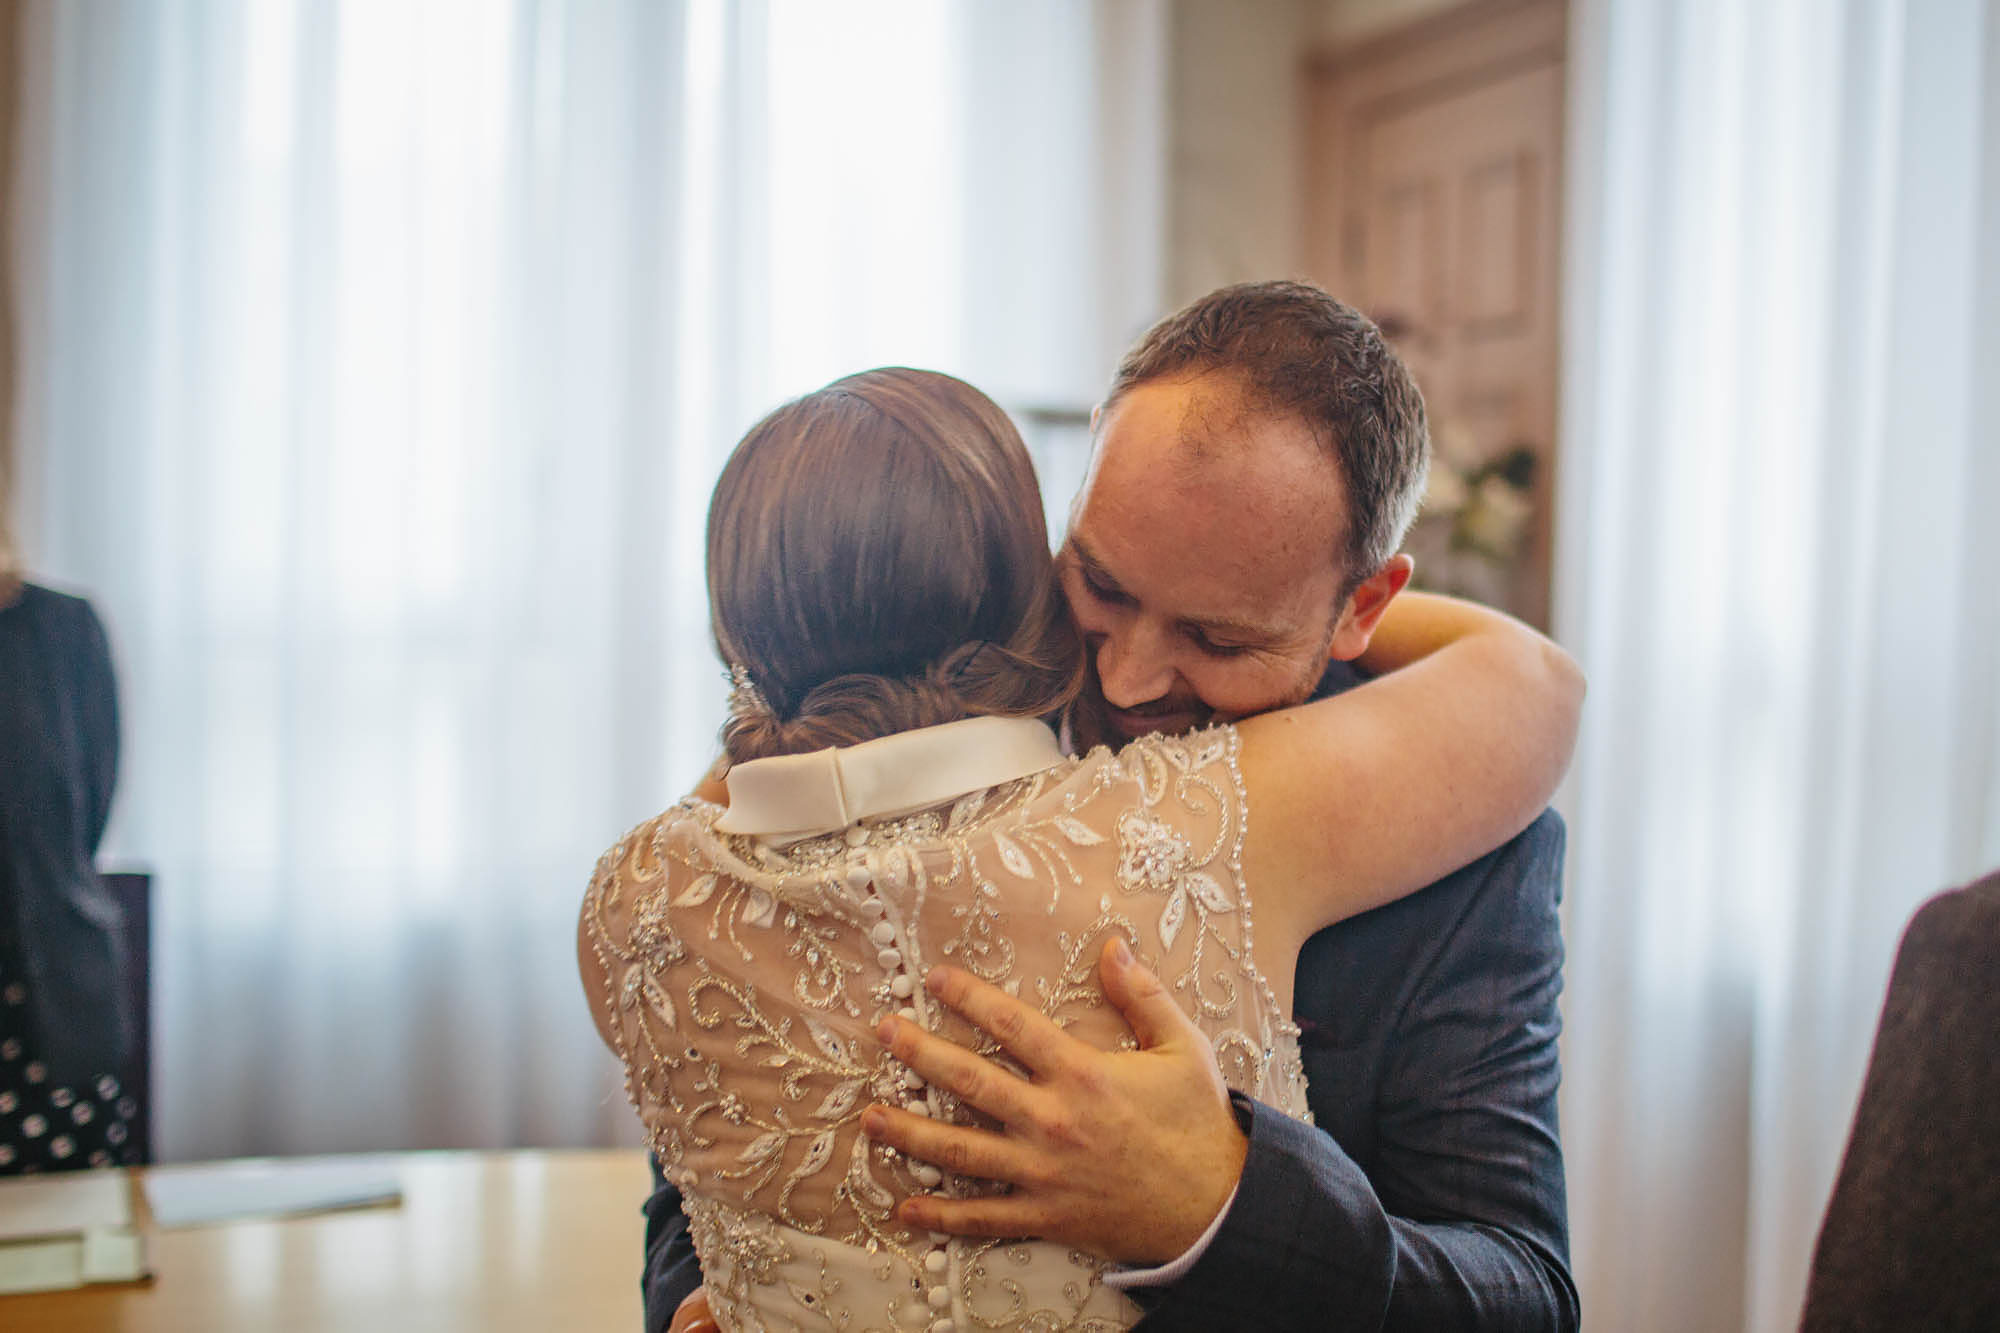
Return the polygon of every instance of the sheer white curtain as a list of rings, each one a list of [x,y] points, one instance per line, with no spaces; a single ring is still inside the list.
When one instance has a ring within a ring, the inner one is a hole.
[[[39,576],[90,592],[110,624],[122,677],[127,757],[107,856],[155,870],[158,1111],[166,1156],[442,1145],[589,1142],[633,1135],[611,1065],[591,1033],[573,970],[573,914],[596,852],[691,784],[712,751],[722,689],[706,634],[701,527],[714,470],[743,427],[778,400],[846,371],[892,360],[958,371],[1012,403],[1087,403],[1123,341],[1156,312],[1160,16],[1142,2],[1007,4],[481,0],[42,0],[27,11],[22,160],[14,198],[20,305],[21,520]]]
[[[1588,668],[1593,688],[1572,801],[1565,1122],[1575,1259],[1592,1328],[1630,1330],[1795,1329],[1811,1246],[1846,1133],[1899,930],[1919,899],[2000,863],[2000,542],[2000,6],[1978,0],[1578,0],[1573,9],[1572,149],[1560,630]]]

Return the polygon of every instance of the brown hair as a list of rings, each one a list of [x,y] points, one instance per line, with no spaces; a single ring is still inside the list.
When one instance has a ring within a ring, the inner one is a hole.
[[[1046,717],[1066,707],[1080,689],[1084,664],[1080,640],[1057,592],[1039,489],[1027,451],[1005,413],[971,385],[936,372],[888,367],[855,374],[779,408],[751,429],[723,468],[708,515],[708,577],[714,638],[726,663],[744,668],[764,703],[734,706],[722,740],[732,762],[841,745],[976,715]]]
[[[1154,325],[1124,357],[1115,372],[1105,408],[1136,385],[1164,378],[1219,373],[1235,377],[1257,409],[1300,417],[1331,451],[1347,488],[1348,522],[1339,556],[1344,577],[1343,596],[1395,555],[1423,497],[1430,445],[1422,396],[1408,371],[1373,321],[1314,285],[1290,281],[1266,281],[1222,287]]]

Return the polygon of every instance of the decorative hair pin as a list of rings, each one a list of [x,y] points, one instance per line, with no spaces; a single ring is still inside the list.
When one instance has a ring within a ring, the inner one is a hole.
[[[732,712],[739,716],[772,712],[768,701],[754,682],[746,668],[740,664],[733,663],[728,666],[727,677],[731,684],[729,705]]]

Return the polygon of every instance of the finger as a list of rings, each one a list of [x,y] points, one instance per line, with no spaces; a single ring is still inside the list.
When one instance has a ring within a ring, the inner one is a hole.
[[[1111,1004],[1122,1014],[1144,1050],[1201,1038],[1199,1030],[1167,992],[1154,973],[1136,960],[1124,939],[1115,937],[1107,942],[1100,956],[1100,982]]]
[[[1072,1037],[1046,1017],[1015,998],[957,968],[946,965],[933,968],[925,979],[927,990],[990,1035],[1035,1075],[1051,1076],[1074,1066],[1080,1059],[1097,1053]]]
[[[719,1326],[715,1320],[706,1296],[705,1287],[698,1286],[683,1301],[677,1309],[669,1326],[669,1333],[719,1333]]]
[[[873,1106],[863,1113],[862,1130],[871,1140],[891,1146],[919,1161],[932,1164],[952,1174],[1011,1184],[1030,1184],[1040,1179],[1033,1154],[1014,1139],[972,1127],[946,1124],[891,1107]]]
[[[878,1027],[877,1036],[891,1053],[930,1083],[955,1093],[966,1103],[1006,1124],[1017,1124],[1033,1116],[1036,1097],[1043,1095],[1015,1074],[905,1020],[891,1016]]]
[[[929,1195],[911,1197],[897,1208],[896,1217],[905,1225],[913,1228],[964,1236],[1036,1239],[1048,1219],[1046,1209],[1032,1199],[1010,1196],[958,1200]]]

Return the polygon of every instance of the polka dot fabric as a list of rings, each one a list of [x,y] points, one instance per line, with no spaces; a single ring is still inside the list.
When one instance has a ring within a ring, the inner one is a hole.
[[[100,1075],[83,1086],[52,1085],[47,1067],[35,1058],[27,1016],[28,993],[24,981],[0,958],[0,1175],[133,1164],[137,1161],[131,1126],[139,1108],[113,1075]]]

